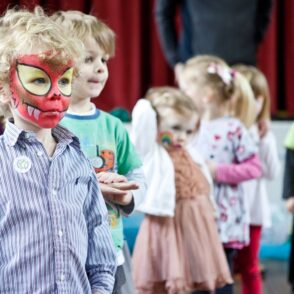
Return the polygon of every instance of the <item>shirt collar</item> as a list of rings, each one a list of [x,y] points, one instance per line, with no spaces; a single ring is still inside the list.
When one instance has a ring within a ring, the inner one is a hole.
[[[35,138],[35,133],[33,132],[23,130],[18,128],[13,122],[13,120],[9,120],[6,124],[5,130],[4,133],[4,141],[10,146],[14,146],[18,141],[22,141],[22,140],[31,138]],[[79,141],[78,138],[65,128],[59,125],[56,125],[58,126],[52,129],[52,134],[57,141],[59,143],[63,144],[68,145],[73,142],[73,143],[79,147],[80,147]]]

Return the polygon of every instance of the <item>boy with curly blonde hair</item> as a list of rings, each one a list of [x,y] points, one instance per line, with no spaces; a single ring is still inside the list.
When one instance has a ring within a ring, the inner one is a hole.
[[[44,14],[41,8],[37,7],[34,12],[11,9],[0,19],[1,28],[0,59],[0,91],[2,108],[10,118],[7,123],[4,134],[0,139],[0,158],[1,162],[0,177],[0,293],[90,293],[101,294],[112,293],[116,263],[116,258],[107,220],[107,211],[92,167],[81,151],[78,139],[66,129],[58,125],[67,110],[71,98],[72,84],[75,73],[73,61],[83,52],[82,44],[78,40],[68,37],[61,27]]]

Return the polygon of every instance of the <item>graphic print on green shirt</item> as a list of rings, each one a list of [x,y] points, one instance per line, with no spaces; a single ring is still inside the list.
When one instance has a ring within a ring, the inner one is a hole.
[[[114,172],[123,175],[141,166],[141,162],[130,140],[127,132],[124,126],[120,120],[105,112],[97,109],[94,115],[80,115],[66,114],[60,124],[71,131],[75,135],[79,138],[82,150],[92,163],[96,172],[105,171]],[[121,249],[123,245],[123,224],[119,209],[115,205],[111,205],[107,203],[109,222],[115,246],[116,246],[117,250]]]

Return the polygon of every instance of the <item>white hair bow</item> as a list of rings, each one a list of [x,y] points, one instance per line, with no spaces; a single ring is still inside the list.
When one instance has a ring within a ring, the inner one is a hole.
[[[233,81],[235,75],[235,71],[231,69],[224,66],[218,64],[212,63],[212,65],[211,63],[207,69],[207,72],[210,74],[217,74],[227,86],[228,85]]]

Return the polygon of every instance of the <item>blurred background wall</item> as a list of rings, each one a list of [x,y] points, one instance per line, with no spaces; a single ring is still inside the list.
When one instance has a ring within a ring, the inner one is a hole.
[[[148,87],[174,83],[173,73],[164,59],[158,40],[153,13],[154,0],[21,0],[17,1],[1,0],[0,7],[1,14],[9,6],[19,5],[31,8],[39,4],[49,12],[60,10],[78,10],[95,15],[107,23],[115,32],[117,36],[117,43],[116,56],[109,62],[110,72],[110,77],[106,87],[101,96],[95,102],[99,107],[107,111],[119,106],[131,111],[137,99],[143,96]],[[272,98],[272,113],[274,117],[294,117],[294,83],[292,79],[294,71],[294,0],[276,0],[272,15],[271,23],[265,38],[258,51],[258,65],[265,74],[269,80]]]

